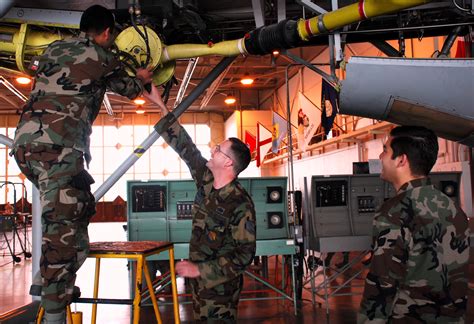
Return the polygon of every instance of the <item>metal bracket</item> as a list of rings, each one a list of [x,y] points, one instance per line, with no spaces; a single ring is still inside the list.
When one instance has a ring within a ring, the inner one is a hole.
[[[298,56],[293,54],[290,52],[286,50],[282,50],[281,53],[294,61],[305,66],[318,74],[324,79],[331,84],[337,86],[339,85],[339,80],[334,76],[330,75],[318,68],[314,66],[305,60]]]
[[[344,59],[344,55],[342,49],[341,42],[341,38],[340,33],[336,32],[333,34],[334,40],[334,58],[336,62],[339,62],[343,60]],[[332,9],[335,10],[339,9],[337,0],[332,0]]]
[[[23,23],[20,28],[18,40],[16,44],[15,58],[17,66],[21,72],[26,73],[26,70],[23,64],[23,60],[25,44],[26,36],[28,32],[28,25],[27,23]]]

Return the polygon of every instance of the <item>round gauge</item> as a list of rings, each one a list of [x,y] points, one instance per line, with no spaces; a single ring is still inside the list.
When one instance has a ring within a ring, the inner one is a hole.
[[[270,192],[270,199],[273,201],[278,201],[280,199],[280,195],[279,191],[275,190],[274,190]]]
[[[444,193],[448,196],[453,196],[455,192],[455,189],[453,185],[446,185],[444,189]]]
[[[275,214],[270,217],[270,221],[273,226],[278,226],[281,222],[281,217],[279,215]]]

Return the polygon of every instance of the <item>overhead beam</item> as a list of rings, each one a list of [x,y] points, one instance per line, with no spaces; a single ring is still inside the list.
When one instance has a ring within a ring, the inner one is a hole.
[[[401,53],[396,49],[388,43],[384,41],[373,39],[375,40],[371,40],[370,43],[389,57],[401,57]]]
[[[5,78],[4,77],[0,75],[0,84],[2,84],[10,91],[24,102],[26,102],[28,98],[22,93]]]
[[[203,98],[200,105],[199,110],[201,110],[206,107],[211,99],[212,98],[224,79],[230,69],[232,65],[232,63],[230,63],[226,68],[214,81],[207,90],[204,97]]]
[[[323,14],[328,12],[323,8],[313,3],[309,0],[297,0],[296,2],[301,5],[307,9],[314,12],[318,14]]]

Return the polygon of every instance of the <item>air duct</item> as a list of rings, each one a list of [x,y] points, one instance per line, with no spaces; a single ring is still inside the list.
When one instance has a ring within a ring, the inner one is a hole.
[[[342,83],[340,98],[340,112],[344,114],[353,115],[387,121],[403,125],[421,125],[431,128],[440,136],[470,146],[474,146],[474,104],[471,96],[474,91],[474,59],[416,59],[394,58],[352,57],[347,64],[347,78]]]

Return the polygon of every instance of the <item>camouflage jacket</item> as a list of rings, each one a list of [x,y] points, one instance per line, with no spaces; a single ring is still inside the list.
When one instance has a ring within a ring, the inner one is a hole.
[[[79,38],[57,41],[49,45],[39,60],[39,64],[36,72],[34,87],[27,102],[23,107],[22,114],[15,135],[14,146],[24,145],[30,143],[53,144],[78,150],[85,153],[86,159],[90,161],[89,144],[92,125],[99,112],[106,89],[133,99],[142,93],[144,87],[139,80],[128,75],[121,64],[110,51],[106,50],[87,38]]]
[[[366,278],[364,292],[357,323],[413,322],[422,323],[462,323],[467,304],[467,285],[469,250],[469,233],[467,217],[461,209],[447,196],[432,186],[427,178],[413,180],[403,185],[396,196],[385,202],[376,213],[374,221],[374,252],[369,272]]]
[[[182,126],[175,121],[173,114],[169,114],[157,124],[156,129],[170,146],[178,153],[188,166],[197,187],[197,192],[192,210],[193,216],[192,231],[189,250],[189,259],[198,264],[200,272],[200,284],[206,288],[211,288],[240,276],[248,265],[252,262],[255,255],[256,247],[255,209],[252,199],[240,183],[236,180],[219,189],[213,189],[214,177],[206,165],[207,161],[202,155]]]

